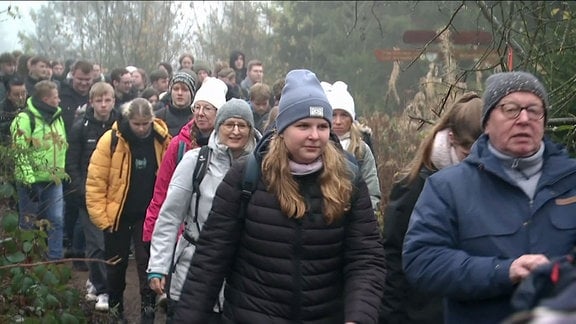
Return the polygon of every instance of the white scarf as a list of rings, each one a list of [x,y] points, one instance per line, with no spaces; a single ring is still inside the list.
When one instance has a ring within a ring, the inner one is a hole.
[[[453,146],[450,143],[448,134],[451,130],[449,129],[445,129],[440,131],[435,135],[430,160],[438,170],[442,169],[446,167],[458,164],[460,161]]]
[[[350,132],[348,132],[343,135],[340,137],[339,135],[339,140],[341,145],[344,150],[347,150],[350,143]]]

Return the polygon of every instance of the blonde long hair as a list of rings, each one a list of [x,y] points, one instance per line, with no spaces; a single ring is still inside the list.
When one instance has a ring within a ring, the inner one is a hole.
[[[298,184],[291,173],[289,165],[289,153],[283,138],[276,134],[271,139],[269,150],[263,160],[262,171],[265,182],[269,191],[273,193],[279,200],[281,211],[289,217],[299,219],[303,218],[308,208],[306,201],[301,194]],[[323,213],[325,221],[329,224],[341,218],[350,208],[350,203],[353,189],[352,174],[347,165],[346,158],[342,152],[333,142],[329,141],[322,155],[323,169],[319,177],[319,181],[323,199]]]
[[[363,160],[365,147],[363,144],[363,140],[361,131],[358,124],[353,121],[350,128],[350,141],[348,146],[347,151],[351,153],[355,156],[357,160]]]

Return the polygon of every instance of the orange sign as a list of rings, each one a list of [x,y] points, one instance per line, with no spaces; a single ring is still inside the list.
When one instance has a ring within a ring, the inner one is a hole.
[[[412,61],[418,58],[423,52],[421,49],[398,50],[391,49],[375,49],[374,54],[379,61]],[[493,51],[489,51],[486,49],[455,49],[453,53],[454,58],[461,60],[469,60],[482,59],[491,62],[495,62],[500,59],[500,55]],[[438,55],[436,59],[441,59],[443,53],[429,50],[423,53],[429,53],[434,52]]]
[[[380,49],[374,50],[375,55],[379,61],[411,61],[419,57],[422,51],[417,49],[415,50],[412,49],[408,50],[381,49]]]
[[[454,51],[454,58],[461,60],[472,60],[481,59],[490,62],[495,62],[500,59],[500,55],[493,51],[489,51],[486,49],[458,49]]]
[[[484,31],[477,30],[473,31],[460,31],[451,33],[450,37],[453,44],[458,45],[465,45],[469,44],[476,45],[487,45],[491,43],[493,39],[492,34]],[[436,31],[426,30],[409,30],[403,33],[403,41],[408,44],[416,44],[439,43],[440,39]]]

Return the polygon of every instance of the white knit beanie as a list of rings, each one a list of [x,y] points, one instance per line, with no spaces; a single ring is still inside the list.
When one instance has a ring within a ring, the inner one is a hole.
[[[201,87],[198,90],[194,98],[192,105],[194,105],[199,101],[205,101],[213,105],[215,108],[220,109],[226,101],[226,95],[228,88],[226,84],[223,81],[213,77],[208,77],[203,80]]]
[[[341,81],[337,81],[333,84],[326,82],[320,82],[332,107],[333,110],[338,109],[344,110],[351,116],[352,120],[355,120],[355,106],[353,98],[347,89],[347,84]]]

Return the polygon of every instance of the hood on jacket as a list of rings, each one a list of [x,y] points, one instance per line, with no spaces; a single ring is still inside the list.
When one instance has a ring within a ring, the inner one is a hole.
[[[30,96],[27,101],[27,105],[32,113],[34,115],[42,119],[49,125],[53,123],[59,118],[60,118],[62,114],[62,110],[59,106],[53,107],[45,103],[38,99],[34,96]]]
[[[488,144],[489,138],[487,134],[482,134],[472,146],[470,153],[467,158],[462,161],[464,162],[485,168],[499,174],[504,172],[500,166],[500,162],[497,157],[489,152]],[[564,159],[564,157],[568,155],[565,145],[551,141],[548,137],[543,137],[543,145],[545,146],[544,159],[550,163],[557,158]],[[560,168],[554,168],[554,174],[560,174],[573,167],[570,163],[562,163]]]
[[[171,138],[168,131],[168,127],[164,121],[158,118],[154,118],[152,127],[152,130],[156,138],[162,142],[163,142]],[[111,129],[117,132],[117,136],[126,140],[126,136],[123,136],[121,131],[122,127],[120,125],[124,118],[120,116],[112,125]]]
[[[373,131],[372,130],[369,126],[365,124],[360,122],[356,122],[356,124],[358,128],[360,131],[361,132],[368,135],[368,136],[372,136],[373,135]]]

